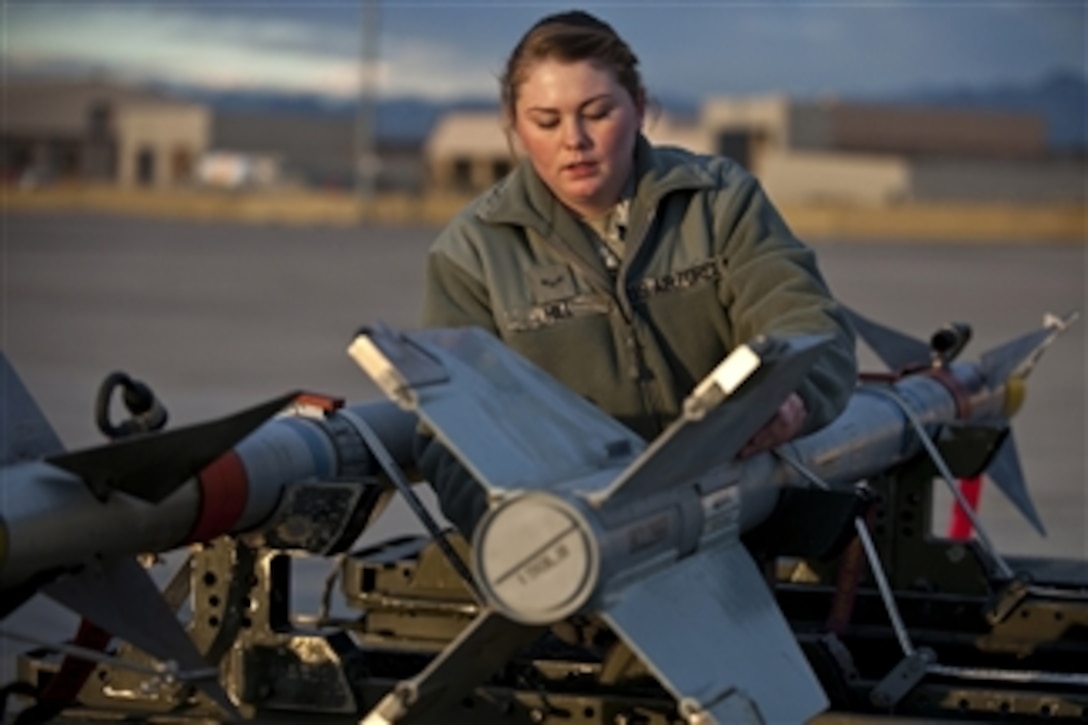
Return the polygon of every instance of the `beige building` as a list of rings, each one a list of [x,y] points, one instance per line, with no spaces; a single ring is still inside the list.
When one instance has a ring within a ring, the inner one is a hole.
[[[6,83],[3,117],[0,127],[0,161],[5,179],[31,183],[62,180],[118,182],[127,185],[168,186],[190,182],[198,160],[208,147],[211,115],[203,106],[160,97],[140,90],[98,82],[57,82]]]
[[[825,202],[849,204],[892,204],[913,201],[1083,201],[1086,168],[1083,160],[1059,159],[1048,154],[1046,119],[1036,114],[973,109],[845,102],[833,99],[801,103],[781,95],[734,99],[709,99],[703,106],[699,122],[714,139],[714,151],[737,159],[755,173],[774,199],[787,202]]]
[[[297,183],[322,188],[351,189],[357,182],[357,121],[350,116],[258,111],[213,112],[207,107],[111,83],[64,81],[29,81],[6,84],[0,131],[0,164],[4,179],[29,185],[67,180],[164,187],[192,183],[235,188]],[[381,191],[420,192],[422,185],[422,163],[419,142],[381,140],[376,147],[379,166],[375,185]],[[231,175],[247,177],[247,183],[230,182]]]
[[[913,201],[1084,201],[1085,171],[1084,160],[1057,159],[1048,155],[1046,119],[1035,114],[881,104],[867,104],[830,100],[803,102],[777,94],[742,98],[710,98],[702,105],[697,119],[684,122],[665,115],[646,121],[645,132],[651,141],[734,158],[758,176],[772,198],[782,203],[892,204]],[[425,146],[425,156],[435,188],[462,192],[482,189],[507,172],[511,156],[496,113],[454,114],[442,118]]]
[[[940,201],[1084,202],[1087,176],[1084,158],[1057,158],[1048,153],[1046,119],[1035,114],[845,102],[834,99],[799,101],[779,94],[749,97],[707,99],[694,119],[681,119],[665,113],[650,114],[643,127],[651,142],[732,157],[752,171],[776,202],[880,205]],[[0,127],[0,164],[4,179],[30,185],[66,179],[161,187],[196,182],[202,159],[211,152],[232,154],[250,164],[274,158],[281,177],[321,188],[350,188],[357,183],[355,119],[262,112],[213,113],[206,107],[116,85],[72,81],[7,83]],[[376,188],[381,191],[475,194],[508,173],[519,156],[506,134],[498,111],[450,113],[439,119],[421,148],[415,141],[378,143]]]
[[[927,156],[990,158],[1040,158],[1047,154],[1046,124],[1043,117],[1031,114],[968,109],[847,102],[834,99],[806,102],[778,95],[742,98],[711,98],[702,107],[700,122],[721,144],[738,145],[738,151],[756,157],[766,152],[799,151],[831,151],[876,154],[892,154],[910,157]]]
[[[352,189],[358,182],[357,172],[358,136],[357,118],[351,116],[264,112],[258,111],[222,111],[215,114],[212,125],[212,136],[215,153],[240,154],[254,159],[274,157],[278,160],[283,181],[321,189]],[[419,142],[375,138],[376,172],[374,183],[377,191],[415,193],[421,191],[423,174]]]
[[[458,193],[471,193],[485,188],[509,173],[517,153],[512,136],[507,134],[500,113],[489,111],[448,113],[437,121],[425,142],[423,151],[427,168],[429,187],[434,190]]]

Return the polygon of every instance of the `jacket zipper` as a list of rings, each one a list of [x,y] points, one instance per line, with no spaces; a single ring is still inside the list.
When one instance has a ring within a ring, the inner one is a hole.
[[[631,301],[627,285],[627,277],[631,261],[640,253],[642,244],[647,233],[656,217],[659,198],[651,206],[643,220],[635,220],[640,223],[631,230],[636,232],[625,240],[625,252],[616,276],[614,293],[620,306],[622,315],[627,325],[626,342],[633,360],[629,374],[638,387],[645,415],[656,423],[658,430],[662,427],[659,418],[660,412],[654,402],[655,396],[651,387],[653,381],[646,363],[643,347],[636,328],[636,314]]]

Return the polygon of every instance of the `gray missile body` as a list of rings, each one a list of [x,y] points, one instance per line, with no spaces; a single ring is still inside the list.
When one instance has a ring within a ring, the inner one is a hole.
[[[601,468],[552,485],[491,486],[493,506],[475,533],[474,565],[490,603],[508,617],[529,624],[549,623],[599,605],[607,590],[646,575],[712,544],[720,537],[734,538],[765,521],[774,510],[782,487],[811,485],[804,472],[844,488],[916,457],[924,451],[911,417],[932,437],[945,425],[1000,421],[1011,413],[1006,380],[989,382],[978,363],[958,362],[946,367],[928,369],[896,380],[862,382],[838,419],[823,429],[771,452],[740,462],[733,455],[744,437],[726,440],[742,416],[749,424],[766,418],[743,401],[744,413],[725,418],[708,438],[687,440],[663,457],[660,441],[646,448],[638,462],[630,455],[610,462],[601,457]],[[463,433],[446,439],[467,465],[479,464]],[[433,370],[423,374],[415,404],[426,418],[428,411],[426,391],[437,377]],[[495,430],[468,433],[496,451],[505,449]],[[637,475],[648,482],[633,496],[630,479]],[[514,414],[522,419],[540,419],[524,407]],[[668,460],[667,469],[645,472],[660,460]],[[414,383],[407,377],[400,382],[401,397]],[[536,439],[542,449],[548,449],[547,431]],[[376,380],[389,375],[369,363]],[[431,419],[441,436],[442,417]],[[790,386],[778,384],[777,400]],[[385,337],[387,352],[397,344]],[[509,420],[495,426],[510,429]],[[495,480],[479,469],[483,480]],[[636,473],[619,474],[625,466]],[[687,428],[698,421],[680,421]]]
[[[367,424],[383,439],[398,462],[409,464],[414,418],[386,402],[353,405],[321,416],[288,415],[268,421],[206,467],[188,476],[162,500],[152,501],[126,491],[114,490],[101,500],[82,477],[47,459],[16,462],[3,468],[3,493],[0,509],[0,590],[9,590],[35,576],[138,553],[170,551],[190,543],[206,542],[220,535],[252,531],[275,524],[275,514],[287,487],[300,482],[364,479],[378,470],[357,427]],[[121,470],[130,451],[115,443],[98,449]],[[162,439],[183,431],[150,434]],[[163,469],[171,467],[171,460],[163,460]],[[110,460],[96,464],[109,469]]]
[[[663,481],[657,489],[618,505],[600,506],[595,497],[578,495],[578,486],[571,491],[531,492],[509,497],[489,514],[476,532],[475,566],[491,603],[506,616],[528,624],[551,623],[586,609],[597,610],[610,592],[713,544],[722,536],[728,541],[764,522],[774,510],[782,487],[810,485],[802,469],[828,484],[848,487],[925,453],[907,413],[895,400],[904,402],[929,435],[936,436],[941,426],[955,422],[988,421],[1005,415],[1007,407],[1005,384],[987,385],[977,365],[961,363],[938,374],[918,374],[893,383],[867,383],[860,386],[842,414],[831,426],[783,447],[781,457],[766,453],[746,461],[730,460],[687,480]],[[706,457],[695,448],[686,454],[701,459]]]
[[[383,723],[426,717],[441,711],[440,682],[455,670],[464,682],[475,667],[472,652],[496,638],[494,612],[524,627],[550,625],[575,614],[600,615],[676,697],[679,709],[691,722],[801,721],[826,708],[826,699],[739,536],[770,518],[785,487],[853,488],[859,482],[919,457],[952,426],[1005,429],[1020,400],[1022,379],[1039,353],[1068,323],[1059,320],[968,363],[937,357],[903,374],[862,381],[841,417],[817,433],[744,461],[735,454],[795,387],[819,348],[819,341],[795,341],[780,349],[757,341],[730,367],[740,347],[690,395],[683,416],[649,445],[479,330],[434,330],[398,333],[382,328],[364,330],[348,351],[392,400],[416,413],[484,488],[490,506],[473,534],[472,555],[477,582],[490,609],[422,674],[399,685],[363,722]],[[1021,477],[1015,475],[997,483],[1029,519],[1037,519]],[[1009,437],[995,455],[1017,460]]]
[[[222,535],[258,531],[292,545],[347,546],[378,505],[384,486],[367,486],[377,468],[367,441],[383,441],[383,457],[408,465],[415,419],[387,403],[343,407],[338,401],[292,393],[221,419],[171,431],[132,435],[103,446],[67,453],[7,359],[0,353],[0,419],[3,423],[0,455],[0,615],[5,617],[39,592],[160,661],[154,676],[191,683],[216,705],[224,719],[238,719],[238,711],[218,680],[219,672],[197,648],[135,554],[166,552],[191,543],[204,543]],[[332,499],[343,508],[334,512],[333,538],[290,535],[290,526],[277,527],[282,518],[289,524],[295,501],[325,481],[336,489]],[[308,401],[311,413],[267,419],[294,401],[297,414]]]
[[[786,444],[783,449],[827,483],[850,485],[912,459],[922,452],[922,445],[906,412],[896,399],[909,405],[909,410],[930,436],[935,436],[941,427],[955,423],[984,423],[1005,419],[1011,412],[1007,380],[987,382],[978,363],[961,362],[944,369],[927,371],[892,382],[861,382],[843,413],[830,425],[811,435]],[[779,461],[772,476],[782,485],[803,485],[805,481],[796,468]]]

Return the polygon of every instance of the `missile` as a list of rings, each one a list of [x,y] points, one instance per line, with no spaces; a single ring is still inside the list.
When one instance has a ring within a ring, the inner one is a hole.
[[[361,528],[376,506],[383,487],[363,486],[378,470],[372,451],[375,440],[393,461],[409,464],[415,419],[387,402],[345,406],[333,399],[290,393],[218,420],[163,432],[144,433],[83,450],[67,452],[4,354],[0,354],[4,430],[0,464],[0,612],[5,617],[38,591],[165,663],[171,663],[220,705],[229,718],[238,714],[217,682],[217,671],[206,663],[135,555],[170,551],[190,544],[207,542],[221,535],[271,530],[290,512],[284,505],[293,484],[308,482],[358,481],[353,498],[340,501],[342,520]],[[341,532],[339,545],[349,546],[359,528]],[[302,414],[280,414],[289,406]]]
[[[771,517],[784,490],[817,484],[829,494],[853,490],[857,482],[928,453],[942,463],[937,444],[952,426],[977,426],[1002,433],[986,439],[995,450],[989,470],[1028,520],[1038,522],[1006,427],[1022,398],[1022,382],[1041,353],[1073,319],[1048,318],[1044,326],[984,354],[979,363],[957,362],[967,329],[953,325],[928,345],[857,316],[860,333],[894,372],[862,380],[843,414],[824,430],[761,455],[738,461],[735,454],[798,384],[826,341],[816,338],[759,338],[734,350],[686,399],[681,417],[652,442],[644,441],[480,329],[394,331],[381,326],[362,330],[348,351],[391,400],[416,414],[483,487],[489,507],[472,536],[472,564],[486,607],[475,622],[419,675],[398,685],[364,718],[363,723],[425,722],[490,674],[498,661],[543,628],[576,614],[601,616],[676,699],[679,713],[690,722],[802,722],[827,708],[827,698],[803,656],[766,583],[739,537]]]
[[[342,407],[334,400],[323,415],[286,415],[267,420],[301,398],[303,404],[316,398],[293,392],[222,419],[159,433],[150,433],[75,452],[60,452],[58,440],[32,401],[5,357],[4,365],[8,451],[1,470],[4,494],[0,499],[0,591],[11,592],[30,579],[127,554],[166,552],[189,544],[209,541],[217,536],[252,531],[271,525],[286,486],[303,481],[363,480],[378,470],[363,435],[378,434],[396,460],[408,465],[414,419],[385,401]]]
[[[941,351],[947,349],[962,350],[970,329],[959,322],[936,332],[929,344],[871,321],[856,312],[848,312],[859,335],[890,369],[890,373],[863,376],[844,413],[829,427],[779,448],[780,461],[773,475],[781,485],[800,485],[814,477],[830,484],[850,485],[910,460],[927,451],[929,440],[938,443],[952,431],[993,433],[994,449],[981,467],[1025,519],[1044,537],[1046,531],[1027,489],[1009,421],[1022,405],[1026,394],[1026,380],[1041,355],[1079,316],[1074,312],[1062,317],[1046,315],[1042,326],[983,353],[977,362],[957,361]]]

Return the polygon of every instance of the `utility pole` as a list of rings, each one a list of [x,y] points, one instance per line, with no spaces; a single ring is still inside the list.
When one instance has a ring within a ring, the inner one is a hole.
[[[370,215],[376,191],[380,162],[376,150],[376,121],[379,63],[379,14],[380,0],[362,0],[361,17],[359,92],[356,125],[355,172],[355,183],[358,206],[359,221],[365,221]]]

